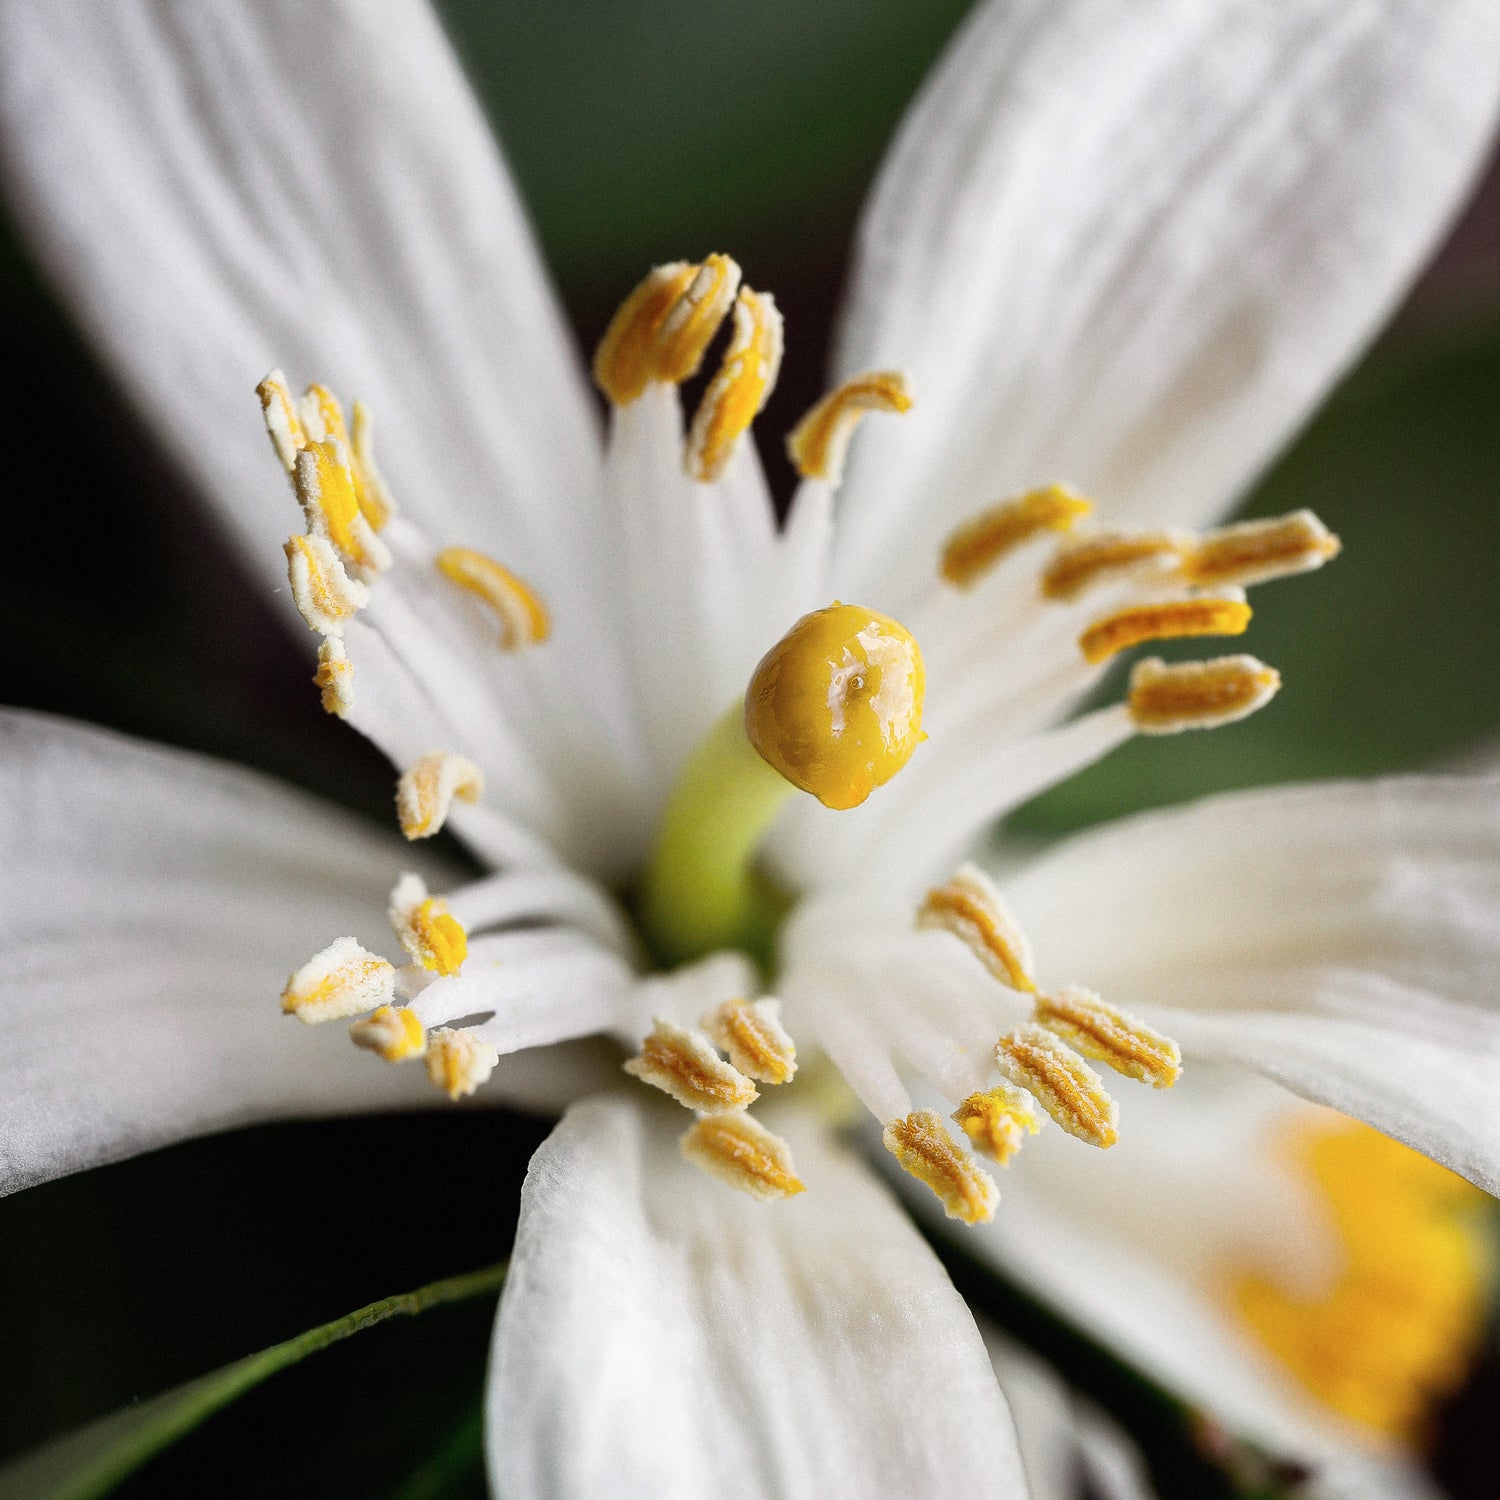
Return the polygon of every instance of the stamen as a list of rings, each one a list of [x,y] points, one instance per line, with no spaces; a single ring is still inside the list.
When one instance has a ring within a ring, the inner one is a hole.
[[[395,970],[388,961],[364,949],[353,937],[343,937],[328,946],[291,975],[281,995],[282,1011],[310,1024],[345,1018],[367,1012],[390,1001],[394,991]]]
[[[1052,600],[1071,601],[1102,580],[1152,572],[1168,573],[1178,565],[1188,543],[1183,537],[1164,531],[1135,533],[1105,532],[1088,535],[1062,543],[1041,576],[1042,595]]]
[[[356,481],[356,498],[364,517],[376,532],[383,529],[397,508],[375,460],[374,451],[374,416],[364,402],[355,401],[352,412],[352,468]]]
[[[1311,510],[1302,510],[1283,517],[1242,522],[1206,534],[1190,547],[1182,565],[1184,579],[1198,586],[1249,585],[1316,569],[1339,554],[1341,543]]]
[[[467,933],[462,923],[450,913],[444,899],[429,896],[425,882],[417,874],[407,873],[399,880],[390,897],[389,916],[393,928],[406,952],[424,968],[445,977],[458,972],[467,955]]]
[[[737,442],[770,397],[779,372],[783,343],[782,320],[770,294],[755,292],[742,287],[734,304],[734,332],[720,368],[701,399],[689,432],[684,467],[691,478],[703,482],[714,482],[727,467]]]
[[[522,579],[482,553],[461,547],[448,547],[439,552],[435,559],[438,569],[452,582],[478,598],[493,612],[499,628],[499,645],[504,652],[516,651],[546,641],[550,630],[549,616],[543,601]]]
[[[905,1170],[931,1188],[943,1205],[947,1216],[971,1224],[991,1221],[1000,1196],[993,1179],[949,1136],[937,1112],[925,1108],[889,1122],[883,1131],[883,1143]]]
[[[1093,503],[1061,485],[1052,485],[1000,503],[969,519],[950,536],[941,554],[940,573],[945,580],[959,588],[970,589],[1005,557],[1045,531],[1066,532],[1093,510]]]
[[[285,545],[289,582],[296,607],[310,628],[327,636],[341,635],[346,622],[369,602],[369,591],[365,584],[349,577],[332,545],[321,536],[295,535]]]
[[[1007,1166],[1020,1149],[1027,1134],[1035,1134],[1041,1129],[1033,1097],[1024,1089],[1002,1084],[994,1089],[969,1095],[951,1116],[964,1130],[975,1147],[1002,1166]]]
[[[851,438],[864,413],[874,411],[904,413],[913,406],[903,373],[892,371],[874,371],[854,376],[824,397],[806,413],[786,440],[789,454],[801,477],[823,479],[836,488],[841,482]]]
[[[429,837],[440,831],[446,821],[454,798],[470,804],[476,803],[483,794],[484,778],[479,768],[465,756],[443,752],[430,752],[422,757],[400,777],[396,794],[398,818],[402,832],[408,840]]]
[[[388,570],[392,561],[389,551],[360,511],[353,474],[349,466],[347,445],[335,437],[310,443],[297,453],[293,469],[293,482],[311,534],[331,540],[344,560],[357,571],[370,576]]]
[[[1098,1074],[1057,1036],[1035,1024],[1026,1024],[999,1040],[996,1049],[996,1063],[1000,1073],[1012,1083],[1031,1092],[1056,1123],[1078,1139],[1101,1148],[1112,1147],[1118,1140],[1118,1109]]]
[[[698,371],[703,355],[733,303],[740,279],[740,268],[728,257],[714,253],[700,265],[676,262],[654,268],[620,305],[596,351],[593,368],[596,382],[615,406],[625,406],[638,399],[652,382],[685,380]]]
[[[916,924],[919,929],[942,929],[958,937],[1001,984],[1028,993],[1036,993],[1030,947],[997,888],[976,865],[965,863],[946,884],[930,889],[917,913]]]
[[[408,1007],[384,1005],[368,1017],[350,1027],[350,1039],[358,1046],[374,1052],[388,1062],[398,1062],[424,1055],[427,1045],[426,1033],[415,1012]]]
[[[921,653],[911,633],[893,619],[859,607],[838,604],[803,616],[757,666],[745,696],[745,732],[759,755],[791,784],[816,796],[825,806],[841,810],[857,806],[904,767],[924,736],[921,729],[925,676]]]
[[[1280,674],[1251,655],[1235,655],[1207,661],[1168,665],[1157,657],[1140,661],[1132,671],[1128,695],[1128,711],[1139,733],[1168,734],[1188,729],[1216,727],[1245,717],[1264,706],[1279,691]]]
[[[795,1044],[780,1023],[778,1000],[764,998],[753,1002],[742,999],[729,999],[703,1020],[703,1028],[740,1072],[757,1081],[772,1085],[780,1085],[790,1080],[796,1073]]]
[[[352,695],[354,671],[341,640],[334,636],[326,636],[319,648],[319,664],[312,680],[321,690],[321,702],[325,711],[340,717],[346,716],[354,705]]]
[[[1170,1088],[1181,1076],[1181,1056],[1177,1044],[1130,1014],[1102,1000],[1097,994],[1078,986],[1068,986],[1054,994],[1039,997],[1035,1006],[1035,1021],[1089,1057],[1104,1062],[1116,1072],[1156,1088]]]
[[[478,1087],[489,1079],[499,1059],[498,1050],[467,1028],[439,1028],[428,1037],[425,1060],[429,1080],[446,1093],[451,1100],[473,1094]]]
[[[1197,636],[1226,636],[1244,633],[1253,612],[1241,593],[1235,591],[1222,596],[1196,596],[1183,599],[1133,604],[1095,621],[1080,635],[1078,645],[1088,663],[1096,665],[1125,650],[1147,641]]]
[[[262,406],[265,425],[279,459],[289,476],[293,473],[297,453],[305,446],[307,441],[297,409],[287,384],[285,374],[279,368],[270,372],[255,389]]]
[[[640,1054],[623,1064],[625,1071],[665,1092],[685,1106],[709,1115],[745,1108],[759,1096],[754,1086],[739,1070],[719,1057],[704,1034],[679,1028],[661,1017],[655,1018],[652,1031],[644,1040]]]
[[[717,1179],[764,1202],[789,1197],[805,1191],[805,1186],[796,1175],[789,1148],[784,1141],[741,1109],[700,1119],[681,1137],[680,1146],[684,1158]]]

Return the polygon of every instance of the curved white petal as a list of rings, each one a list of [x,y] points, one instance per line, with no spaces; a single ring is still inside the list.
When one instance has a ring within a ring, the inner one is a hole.
[[[792,1147],[808,1193],[791,1201],[760,1205],[696,1173],[679,1158],[673,1138],[688,1118],[617,1099],[575,1106],[534,1159],[523,1195],[521,1223],[499,1312],[488,1393],[487,1446],[492,1485],[510,1500],[565,1500],[569,1497],[756,1497],[1026,1495],[1013,1431],[974,1323],[933,1256],[872,1176],[813,1132],[792,1135]]]
[[[0,1011],[6,1041],[0,1049],[0,1192],[211,1130],[263,1119],[438,1102],[418,1067],[390,1068],[350,1048],[344,1026],[305,1027],[278,1013],[277,997],[290,971],[339,935],[357,934],[381,948],[389,889],[402,868],[434,869],[397,840],[246,771],[40,716],[6,713],[0,715]],[[552,1105],[600,1078],[598,1062],[580,1048],[576,1068],[554,1053],[521,1055],[503,1064],[485,1095],[495,1102]]]
[[[1448,219],[1486,145],[1500,81],[1500,16],[1486,0],[1303,0],[1266,6],[1253,0],[986,0],[962,27],[904,123],[867,206],[836,373],[895,366],[910,372],[917,408],[900,421],[861,432],[845,488],[838,587],[900,614],[912,555],[934,557],[945,530],[980,506],[1034,484],[1066,479],[1098,497],[1111,518],[1199,520],[1221,511],[1275,453],[1392,307]]]
[[[261,426],[253,386],[273,365],[366,401],[377,415],[380,464],[400,504],[445,539],[493,551],[549,595],[584,598],[595,582],[599,459],[595,417],[517,198],[460,70],[424,0],[184,0],[57,6],[9,0],[0,9],[0,143],[11,200],[41,262],[108,364],[271,586],[285,589],[280,545],[296,516]]]
[[[1273,789],[1210,799],[1181,810],[1133,819],[1070,842],[1006,885],[1045,974],[1084,983],[1153,1019],[1193,1056],[1241,1061],[1306,1096],[1353,1114],[1457,1170],[1492,1193],[1500,1186],[1500,779],[1410,778]]]

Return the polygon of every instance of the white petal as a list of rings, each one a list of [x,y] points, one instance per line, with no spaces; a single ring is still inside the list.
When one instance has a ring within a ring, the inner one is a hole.
[[[793,1134],[791,1144],[809,1191],[791,1201],[761,1205],[693,1172],[678,1156],[673,1137],[687,1117],[603,1099],[575,1107],[534,1158],[524,1191],[520,1227],[500,1308],[488,1393],[487,1446],[492,1486],[511,1500],[607,1495],[659,1499],[988,1494],[1009,1500],[1026,1494],[1013,1432],[973,1320],[930,1252],[879,1186],[855,1161],[811,1132]]]
[[[0,882],[0,1007],[6,1041],[0,1052],[0,1192],[200,1133],[262,1119],[434,1102],[419,1068],[390,1068],[354,1051],[342,1026],[307,1028],[279,1014],[277,996],[290,971],[338,935],[357,932],[381,939],[388,888],[401,868],[435,869],[394,838],[382,838],[345,816],[248,772],[40,716],[0,714]],[[486,1095],[495,1102],[552,1103],[577,1091],[578,1077],[558,1058],[533,1053],[503,1067]],[[598,1078],[586,1053],[584,1078]]]
[[[73,7],[11,2],[0,8],[0,118],[11,197],[35,251],[99,351],[272,586],[284,587],[279,547],[295,515],[260,424],[253,386],[273,365],[366,401],[377,415],[380,464],[400,504],[444,539],[492,550],[554,598],[567,585],[581,598],[592,581],[584,546],[590,507],[597,505],[598,445],[590,403],[507,173],[440,29],[422,0],[279,0],[162,5],[150,0]],[[579,527],[558,523],[562,500]]]
[[[963,26],[902,127],[866,211],[837,372],[894,366],[911,373],[917,408],[904,419],[860,433],[845,490],[839,587],[901,614],[913,556],[934,558],[945,530],[980,506],[1038,483],[1067,480],[1096,496],[1113,518],[1200,520],[1221,511],[1281,446],[1388,313],[1446,223],[1487,144],[1500,76],[1500,18],[1488,0],[1305,0],[1268,6],[1248,0],[986,0]]]
[[[1307,1096],[1368,1121],[1495,1192],[1500,1191],[1500,828],[1500,779],[1407,779],[1275,789],[1210,799],[1184,810],[1134,819],[1070,842],[1005,888],[1046,972],[1089,984],[1177,1037],[1188,1056],[1236,1059]]]

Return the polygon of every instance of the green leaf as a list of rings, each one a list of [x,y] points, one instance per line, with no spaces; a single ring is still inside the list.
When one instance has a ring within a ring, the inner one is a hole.
[[[501,1264],[438,1281],[415,1291],[386,1298],[78,1430],[0,1470],[0,1500],[87,1500],[106,1494],[146,1462],[194,1430],[208,1418],[280,1372],[341,1341],[395,1317],[412,1317],[439,1306],[495,1293],[503,1283],[507,1265]],[[411,1494],[438,1493],[413,1477]],[[466,1427],[454,1440],[466,1444],[472,1435]]]
[[[1500,737],[1500,633],[1493,628],[1494,589],[1500,563],[1500,335],[1492,330],[1462,341],[1379,353],[1342,389],[1252,497],[1245,514],[1264,515],[1311,507],[1342,537],[1345,552],[1323,571],[1252,591],[1256,616],[1241,646],[1281,669],[1285,686],[1275,702],[1249,720],[1216,731],[1134,741],[1014,815],[1013,829],[1052,833],[1130,811],[1238,787],[1295,780],[1383,774],[1429,765]],[[1119,675],[1107,682],[1105,699],[1120,697]],[[1160,650],[1167,657],[1204,655],[1200,649]]]

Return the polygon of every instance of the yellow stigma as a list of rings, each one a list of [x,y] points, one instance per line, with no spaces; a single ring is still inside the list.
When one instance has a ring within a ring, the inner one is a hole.
[[[329,636],[320,644],[317,669],[312,680],[321,691],[321,703],[325,711],[340,717],[346,717],[353,705],[353,685],[354,669],[340,640],[335,636]]]
[[[906,412],[913,406],[903,374],[892,371],[873,371],[850,378],[815,404],[804,416],[787,439],[788,452],[801,477],[821,479],[836,487],[841,481],[851,439],[862,416],[869,411]]]
[[[685,1030],[658,1016],[649,1035],[644,1040],[640,1054],[623,1064],[625,1071],[665,1092],[685,1106],[708,1115],[743,1109],[759,1097],[754,1085],[736,1067],[720,1058],[707,1037],[697,1032]]]
[[[787,1143],[741,1110],[700,1118],[680,1139],[682,1155],[697,1167],[733,1187],[765,1202],[793,1196],[806,1190],[795,1170]]]
[[[484,778],[478,767],[464,756],[442,752],[432,752],[423,756],[400,777],[396,794],[398,820],[404,836],[409,840],[430,837],[440,831],[447,819],[454,799],[474,805],[483,794]]]
[[[1062,485],[1052,485],[997,504],[970,519],[951,534],[940,557],[940,576],[956,587],[969,589],[1014,550],[1047,531],[1066,532],[1093,510],[1093,504]]]
[[[740,283],[740,267],[726,255],[712,254],[700,265],[677,262],[654,268],[619,307],[596,351],[593,368],[596,381],[614,406],[626,406],[640,397],[651,383],[684,381],[697,372],[707,348],[733,303]]]
[[[1245,586],[1316,569],[1339,554],[1341,543],[1312,511],[1304,510],[1277,518],[1242,522],[1207,534],[1189,546],[1181,568],[1185,579],[1199,587]]]
[[[946,884],[930,889],[916,915],[917,928],[945,930],[960,939],[999,983],[1026,993],[1034,993],[1033,962],[1028,942],[995,886],[976,865],[966,863]]]
[[[1119,652],[1148,641],[1198,636],[1226,636],[1242,634],[1248,626],[1253,611],[1243,597],[1205,596],[1137,604],[1124,607],[1091,624],[1079,637],[1079,648],[1089,664],[1099,664]]]
[[[388,1002],[393,995],[395,970],[388,961],[366,950],[352,937],[340,938],[312,958],[290,977],[281,996],[282,1011],[310,1024],[345,1018],[367,1012]]]
[[[321,536],[295,535],[288,540],[284,548],[288,563],[288,578],[294,602],[309,628],[326,636],[340,635],[347,621],[369,602],[369,590],[365,584],[349,577],[332,545]]]
[[[1022,1146],[1026,1135],[1038,1133],[1040,1126],[1032,1096],[1024,1089],[1003,1084],[993,1089],[969,1095],[951,1117],[964,1131],[976,1148],[1003,1166],[1007,1166]]]
[[[548,613],[540,596],[519,577],[482,553],[461,547],[449,547],[440,551],[435,557],[435,564],[446,578],[481,601],[493,614],[499,628],[499,643],[502,650],[511,652],[544,642],[551,631]]]
[[[941,1201],[947,1216],[971,1224],[991,1221],[1000,1198],[993,1179],[951,1138],[935,1110],[923,1109],[887,1123],[883,1133],[883,1143],[906,1171],[928,1186]]]
[[[1408,1443],[1421,1442],[1434,1404],[1460,1386],[1483,1337],[1489,1294],[1490,1237],[1486,1230],[1484,1194],[1441,1166],[1360,1123],[1301,1125],[1286,1152],[1300,1173],[1314,1181],[1331,1213],[1339,1241],[1341,1266],[1331,1285],[1320,1294],[1291,1293],[1262,1273],[1241,1273],[1232,1279],[1228,1291],[1242,1320],[1313,1396],[1346,1418]]]
[[[775,386],[782,357],[782,319],[771,295],[742,287],[734,303],[734,331],[720,367],[702,397],[689,432],[684,463],[689,476],[703,483],[717,480],[727,466],[738,441],[765,404]]]
[[[1169,665],[1155,657],[1138,662],[1131,675],[1128,694],[1128,710],[1138,732],[1148,734],[1169,734],[1188,729],[1216,727],[1245,717],[1267,704],[1280,687],[1280,674],[1251,655],[1236,655],[1208,661]]]
[[[745,732],[758,754],[784,778],[831,808],[846,809],[862,804],[874,788],[891,780],[907,763],[923,737],[921,726],[925,680],[921,653],[913,636],[895,620],[862,608],[838,603],[802,617],[756,667],[745,697]]]
[[[1056,1035],[1036,1024],[1026,1024],[999,1040],[996,1049],[996,1063],[1001,1074],[1013,1084],[1032,1093],[1055,1122],[1075,1138],[1104,1149],[1118,1142],[1118,1109],[1098,1074]]]
[[[703,1020],[704,1031],[729,1058],[732,1065],[749,1078],[771,1085],[787,1083],[796,1073],[796,1050],[792,1039],[780,1023],[779,1002],[768,997],[753,1002],[742,999],[732,999],[725,1002]]]
[[[426,1048],[426,1033],[414,1011],[407,1007],[384,1005],[369,1016],[350,1027],[350,1038],[356,1045],[374,1052],[387,1062],[399,1062],[424,1055]]]
[[[1134,533],[1095,533],[1062,543],[1042,574],[1041,585],[1044,597],[1062,601],[1072,601],[1092,586],[1107,579],[1127,578],[1159,572],[1165,576],[1177,568],[1188,542],[1174,533],[1162,531]]]
[[[402,876],[390,896],[389,916],[393,929],[406,952],[424,968],[446,977],[458,973],[467,955],[467,933],[462,924],[449,912],[445,901],[428,895],[426,884],[418,875],[408,873]]]
[[[1072,986],[1036,999],[1034,1015],[1036,1022],[1087,1056],[1103,1062],[1122,1075],[1161,1088],[1171,1087],[1181,1076],[1181,1056],[1177,1044],[1128,1013],[1107,1003],[1087,988]]]
[[[439,1028],[426,1039],[425,1063],[429,1080],[454,1100],[471,1094],[490,1077],[499,1059],[498,1050],[468,1028]]]

